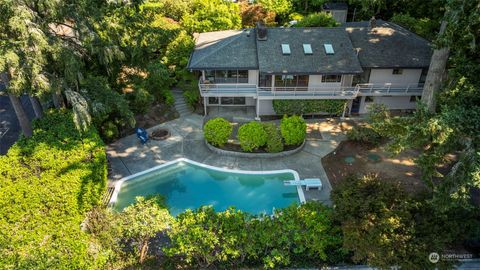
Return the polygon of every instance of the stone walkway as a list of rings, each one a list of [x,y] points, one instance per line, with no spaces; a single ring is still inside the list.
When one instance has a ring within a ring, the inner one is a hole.
[[[195,114],[191,114],[149,129],[149,132],[158,127],[167,127],[173,136],[164,141],[157,141],[151,140],[145,145],[141,145],[136,136],[132,135],[125,137],[107,146],[107,154],[111,167],[110,184],[124,177],[182,157],[213,166],[224,168],[246,170],[269,170],[292,169],[298,172],[301,178],[321,178],[324,186],[321,191],[316,190],[304,191],[307,200],[316,200],[331,204],[330,198],[331,186],[325,171],[321,165],[321,158],[335,149],[340,141],[344,139],[344,135],[338,128],[338,122],[329,123],[325,120],[308,120],[309,128],[319,130],[321,134],[321,139],[316,136],[307,139],[306,145],[302,151],[290,156],[271,159],[230,157],[217,155],[210,151],[205,145],[202,131],[203,117]]]

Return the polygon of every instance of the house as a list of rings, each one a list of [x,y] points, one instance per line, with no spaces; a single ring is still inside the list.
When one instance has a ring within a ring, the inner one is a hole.
[[[334,19],[339,23],[344,23],[347,21],[348,9],[348,5],[347,3],[337,2],[339,3],[332,2],[334,3],[330,2],[328,3],[324,3],[322,6],[322,10],[326,12],[331,14]]]
[[[256,117],[275,114],[272,101],[278,99],[336,99],[348,101],[344,114],[363,114],[368,112],[368,104],[381,103],[393,110],[415,110],[416,100],[421,96],[432,52],[431,43],[393,23],[380,20],[372,20],[368,22],[350,22],[339,27],[323,28],[269,28],[259,25],[254,29],[220,31],[197,34],[196,45],[188,64],[188,69],[199,73],[199,88],[207,114],[210,107],[219,106],[227,108],[231,106],[249,106],[255,109]]]

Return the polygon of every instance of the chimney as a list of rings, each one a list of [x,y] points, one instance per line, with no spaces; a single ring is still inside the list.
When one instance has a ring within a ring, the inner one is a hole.
[[[376,16],[372,16],[372,17],[369,22],[369,26],[371,30],[375,28],[376,26],[377,28],[377,23],[375,17]]]
[[[257,36],[257,40],[262,41],[268,40],[267,39],[267,29],[264,24],[263,22],[257,22],[256,27]]]

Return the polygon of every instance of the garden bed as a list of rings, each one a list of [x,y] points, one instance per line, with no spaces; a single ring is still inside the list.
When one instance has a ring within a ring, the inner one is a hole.
[[[271,153],[262,148],[253,150],[252,152],[244,152],[239,144],[232,143],[228,143],[221,147],[214,146],[205,141],[208,148],[215,153],[220,155],[240,157],[255,158],[269,158],[282,157],[294,154],[300,152],[303,148],[305,144],[305,140],[301,145],[292,145],[284,146],[284,150],[280,152],[275,153]]]
[[[419,193],[427,188],[421,180],[421,173],[420,168],[413,162],[419,153],[413,150],[409,150],[393,157],[386,151],[382,145],[376,147],[348,140],[341,142],[337,149],[322,159],[322,163],[324,167],[330,182],[334,188],[349,174],[365,175],[371,173],[377,174],[386,181],[398,183],[409,193]]]

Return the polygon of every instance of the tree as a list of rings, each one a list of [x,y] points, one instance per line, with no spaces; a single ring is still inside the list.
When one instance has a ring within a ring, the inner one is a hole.
[[[332,16],[332,15],[325,12],[321,12],[317,13],[312,13],[305,17],[297,23],[292,26],[294,27],[334,27],[338,25],[338,24]]]
[[[290,0],[258,0],[258,4],[259,4],[264,7],[266,11],[271,12],[273,12],[278,16],[282,18],[286,18],[291,11],[292,9],[292,1]]]
[[[246,2],[240,2],[240,10],[242,21],[242,27],[255,27],[256,23],[262,21],[266,25],[271,26],[275,25],[275,20],[276,14],[272,11],[267,11],[262,5],[258,4],[250,4]]]
[[[239,13],[239,8],[237,4],[229,1],[219,0],[193,0],[192,9],[192,14],[187,13],[182,18],[181,23],[190,34],[197,32],[203,32],[233,29],[239,29],[241,26],[241,19]]]
[[[432,56],[428,72],[422,94],[422,100],[426,105],[430,112],[435,112],[436,106],[436,96],[446,78],[445,77],[446,69],[449,53],[449,48],[444,46],[435,49]],[[447,22],[443,21],[440,29],[439,36],[444,35],[447,26]]]
[[[299,12],[304,14],[308,14],[310,11],[315,10],[320,10],[322,6],[325,2],[329,2],[326,0],[292,0],[293,4],[293,7],[296,12]]]
[[[173,220],[168,211],[164,206],[163,198],[156,197],[146,199],[143,197],[137,197],[135,204],[124,209],[120,217],[121,222],[124,229],[124,233],[125,237],[130,238],[138,245],[138,251],[140,264],[144,261],[147,254],[149,241],[159,233],[163,232],[172,224]]]

